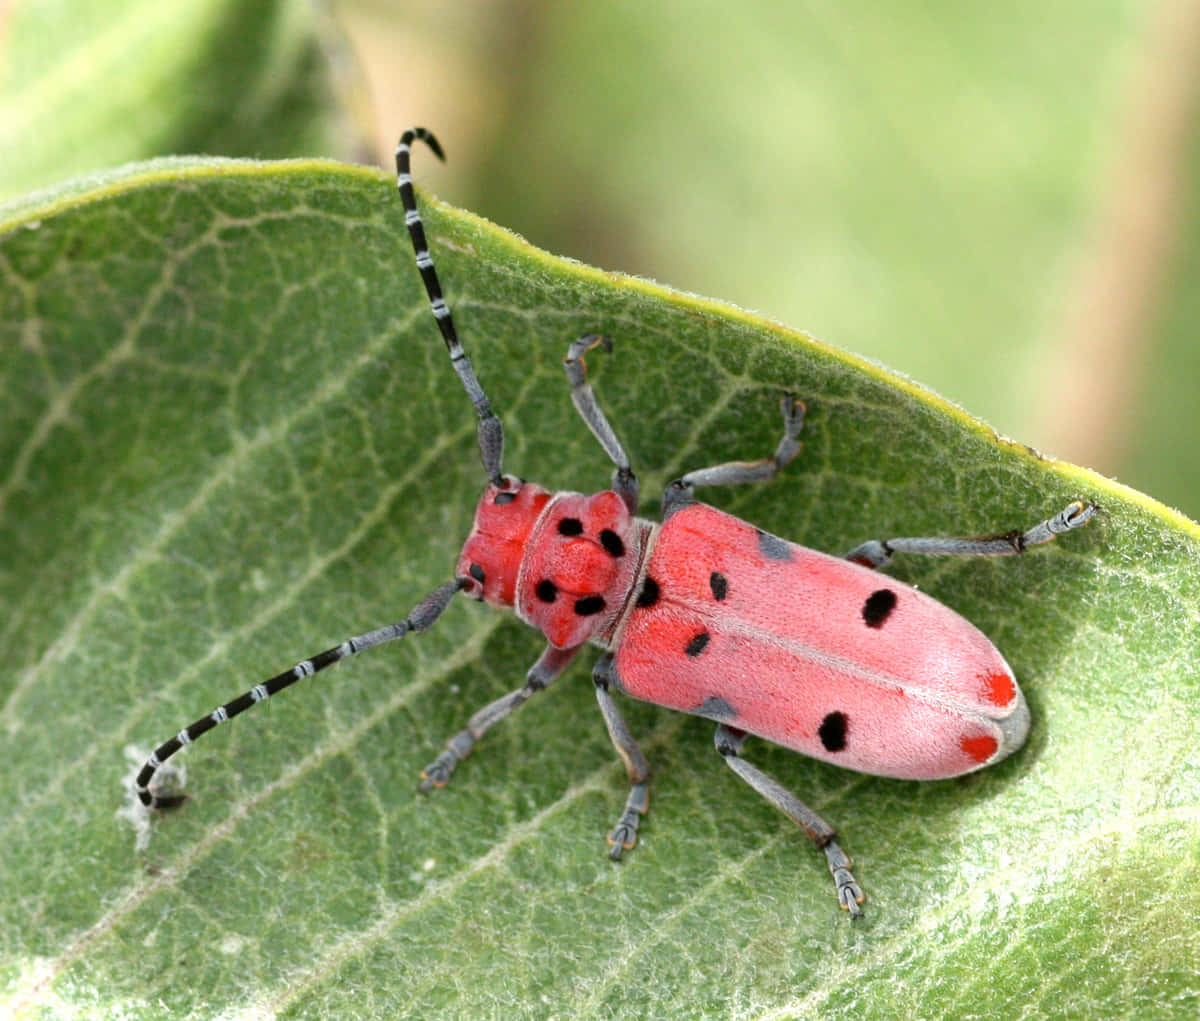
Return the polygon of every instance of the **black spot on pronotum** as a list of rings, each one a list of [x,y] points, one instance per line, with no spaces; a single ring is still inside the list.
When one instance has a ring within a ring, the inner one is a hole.
[[[685,648],[685,653],[690,657],[698,656],[706,647],[709,643],[711,635],[706,631],[701,631],[688,642]]]
[[[477,563],[472,563],[469,567],[469,572],[468,572],[473,579],[481,584],[485,583],[485,573],[483,567]]]
[[[557,587],[553,582],[548,579],[543,579],[537,585],[535,589],[535,593],[538,599],[545,603],[553,603],[557,596]]]
[[[738,710],[725,699],[718,696],[708,696],[695,711],[696,715],[722,722],[729,722],[735,720],[739,715]]]
[[[889,589],[880,589],[871,594],[864,603],[861,612],[863,620],[868,627],[875,629],[881,628],[895,607],[897,599],[896,593]]]
[[[759,549],[763,556],[769,560],[782,561],[789,561],[792,557],[789,543],[776,536],[761,530],[757,530]]]
[[[599,539],[602,546],[612,557],[618,558],[624,555],[625,551],[625,546],[620,536],[610,529],[605,529],[600,532]]]
[[[848,719],[845,713],[838,711],[826,714],[818,729],[818,735],[824,748],[828,751],[835,752],[843,750],[846,745]]]
[[[574,611],[577,615],[584,616],[588,616],[596,614],[602,611],[605,606],[605,601],[602,596],[595,595],[583,597],[577,600],[574,605]]]
[[[560,535],[567,536],[577,536],[583,533],[583,523],[577,518],[570,517],[561,519],[558,523],[557,528]]]
[[[647,576],[644,581],[636,601],[637,607],[646,608],[655,605],[659,599],[660,595],[660,589],[658,583],[651,577]]]
[[[513,502],[516,498],[516,492],[499,492],[494,499],[494,504],[503,506]]]
[[[709,583],[714,598],[718,601],[722,601],[726,598],[728,586],[726,576],[714,571],[710,574]]]

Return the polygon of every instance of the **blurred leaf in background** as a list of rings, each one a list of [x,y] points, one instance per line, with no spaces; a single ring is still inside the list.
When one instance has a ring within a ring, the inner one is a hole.
[[[1194,515],[1200,514],[1200,428],[1200,325],[1195,308],[1200,182],[1195,161],[1200,71],[1200,2],[1107,0],[860,4],[751,0],[739,5],[681,0],[595,4],[507,3],[384,4],[343,0],[344,20],[363,52],[385,140],[403,123],[434,118],[456,154],[453,182],[448,193],[549,250],[726,298],[905,372],[1020,440],[1123,479]]]
[[[1124,479],[1193,514],[1200,513],[1200,446],[1195,443],[1200,342],[1188,306],[1195,291],[1197,84],[1200,67],[1200,0],[891,4],[884,7],[749,0],[734,12],[720,3],[383,2],[342,0],[328,7],[297,0],[261,2],[72,0],[61,4],[14,3],[0,17],[0,197],[130,159],[189,152],[260,157],[324,155],[388,163],[395,134],[411,122],[436,126],[455,156],[452,168],[431,183],[547,249],[731,300],[883,362],[920,380],[1018,439]]]
[[[357,67],[318,8],[304,0],[70,0],[56,3],[17,0],[0,6],[0,202],[79,174],[153,156],[200,153],[269,158],[304,155],[361,156],[364,151],[355,115],[361,115]]]

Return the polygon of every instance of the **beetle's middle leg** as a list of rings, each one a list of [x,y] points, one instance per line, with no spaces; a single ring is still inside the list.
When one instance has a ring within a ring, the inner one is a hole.
[[[693,489],[698,486],[733,485],[771,480],[800,452],[801,446],[798,438],[803,426],[806,406],[790,393],[784,393],[781,404],[785,432],[773,455],[754,461],[732,461],[688,472],[668,485],[663,501],[663,515],[664,520],[676,509],[691,502]]]
[[[648,809],[648,785],[650,770],[646,758],[630,732],[618,707],[610,689],[620,684],[614,668],[612,654],[606,654],[597,660],[593,673],[597,700],[611,739],[626,768],[631,787],[622,815],[608,837],[610,847],[609,858],[619,860],[623,851],[635,847],[641,817]]]

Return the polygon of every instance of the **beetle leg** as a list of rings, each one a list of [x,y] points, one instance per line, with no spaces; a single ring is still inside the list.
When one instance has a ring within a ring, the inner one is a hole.
[[[610,691],[610,686],[616,677],[610,653],[597,660],[593,673],[597,700],[611,739],[624,763],[631,785],[631,789],[621,816],[608,837],[610,847],[609,858],[619,861],[623,851],[635,847],[640,817],[648,810],[648,793],[649,765],[643,753],[632,736]]]
[[[730,485],[752,483],[773,479],[800,451],[801,445],[798,438],[804,422],[805,405],[790,393],[784,393],[781,404],[784,422],[784,434],[773,455],[754,461],[733,461],[688,472],[668,486],[664,499],[664,519],[679,506],[691,502],[691,490],[697,486]]]
[[[721,723],[715,732],[715,746],[729,767],[740,777],[797,824],[826,856],[828,865],[834,880],[840,905],[851,913],[852,917],[861,917],[862,912],[858,905],[863,901],[864,895],[850,871],[850,860],[837,843],[835,830],[820,816],[777,782],[741,757],[740,753],[746,734]]]
[[[896,552],[926,555],[989,556],[1022,554],[1029,547],[1051,541],[1061,534],[1082,526],[1094,516],[1098,506],[1092,502],[1074,501],[1057,514],[1024,531],[1016,530],[989,536],[970,538],[897,538],[885,540],[870,540],[846,554],[844,558],[873,569],[885,566]]]
[[[449,740],[445,749],[422,771],[419,789],[424,792],[445,786],[458,763],[469,754],[477,740],[490,729],[525,703],[531,695],[548,687],[571,662],[581,647],[563,650],[548,646],[528,672],[524,686],[494,701],[472,715],[465,729],[458,732]]]
[[[612,351],[612,342],[606,337],[594,333],[579,338],[571,344],[564,360],[564,368],[571,387],[571,399],[576,408],[617,469],[613,477],[613,488],[622,498],[631,514],[636,515],[638,504],[638,481],[631,467],[628,456],[608,419],[598,404],[591,386],[586,379],[586,366],[582,355],[600,345],[607,351]]]

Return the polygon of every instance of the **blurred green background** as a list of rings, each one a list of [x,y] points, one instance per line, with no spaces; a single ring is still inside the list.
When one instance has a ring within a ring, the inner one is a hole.
[[[517,231],[550,251],[737,303],[900,369],[1022,442],[1119,478],[1194,517],[1200,516],[1197,386],[1200,370],[1198,79],[1200,75],[1200,0],[1075,0],[861,3],[677,0],[575,4],[530,0],[263,2],[83,0],[52,4],[15,1],[0,9],[0,198],[9,199],[74,174],[149,156],[187,152],[268,157],[321,155],[387,164],[395,134],[414,122],[436,129],[451,158],[445,170],[423,159],[418,178],[439,195]]]

